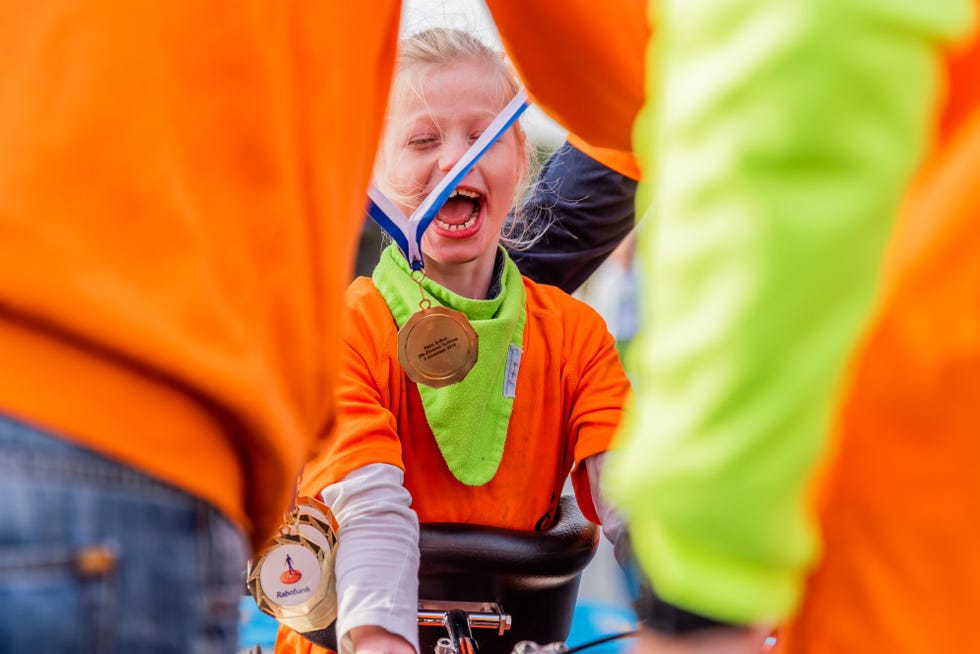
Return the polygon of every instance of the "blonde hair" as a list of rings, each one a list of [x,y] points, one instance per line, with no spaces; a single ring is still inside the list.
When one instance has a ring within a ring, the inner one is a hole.
[[[424,30],[400,41],[389,108],[389,117],[407,102],[409,97],[422,98],[424,77],[433,68],[467,62],[485,66],[489,71],[486,81],[498,96],[502,107],[522,88],[519,77],[503,53],[490,47],[473,35],[458,29],[439,27]],[[391,145],[386,128],[375,173],[376,180],[383,191],[393,200],[408,204],[422,200],[391,184],[393,162],[387,151]],[[500,240],[511,249],[526,249],[537,239],[538,235],[529,236],[525,221],[509,219],[504,224]],[[533,151],[520,124],[514,123],[525,157],[525,173],[512,204],[517,205],[521,196],[526,192],[531,166],[535,159],[532,155]]]

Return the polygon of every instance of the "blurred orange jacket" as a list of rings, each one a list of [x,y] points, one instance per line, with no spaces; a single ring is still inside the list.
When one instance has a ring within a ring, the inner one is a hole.
[[[574,145],[610,168],[633,179],[639,179],[641,172],[632,152],[632,132],[634,121],[645,100],[644,90],[647,48],[651,33],[646,0],[625,0],[607,3],[590,0],[564,0],[560,2],[515,2],[511,0],[486,0],[505,47],[525,82],[531,97],[538,106],[574,135],[570,138]]]
[[[980,650],[975,618],[980,592],[980,533],[975,518],[980,510],[980,267],[980,40],[948,57],[946,97],[933,147],[909,190],[890,245],[882,294],[873,322],[855,356],[837,424],[836,443],[821,480],[819,501],[825,553],[809,584],[802,609],[784,636],[784,651],[809,654],[960,652]]]
[[[301,465],[332,421],[332,384],[341,329],[333,313],[351,276],[354,248],[363,221],[365,197],[391,77],[401,3],[390,0],[369,3],[137,2],[38,3],[30,0],[0,4],[0,41],[5,49],[0,74],[0,310],[0,411],[33,423],[171,483],[217,506],[260,542],[277,526]]]

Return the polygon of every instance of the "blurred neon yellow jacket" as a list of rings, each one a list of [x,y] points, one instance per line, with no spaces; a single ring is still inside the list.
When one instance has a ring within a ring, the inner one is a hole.
[[[617,458],[609,489],[626,510],[640,562],[663,599],[696,612],[738,623],[780,620],[796,609],[807,572],[820,550],[808,496],[808,480],[825,447],[841,372],[872,307],[881,257],[905,184],[924,149],[928,127],[939,96],[937,60],[943,43],[970,27],[972,4],[965,0],[815,1],[809,0],[674,0],[652,3],[651,22],[657,26],[647,62],[647,103],[633,137],[648,186],[650,209],[640,249],[644,270],[643,334],[628,355],[635,371],[635,409],[620,439],[627,455]]]

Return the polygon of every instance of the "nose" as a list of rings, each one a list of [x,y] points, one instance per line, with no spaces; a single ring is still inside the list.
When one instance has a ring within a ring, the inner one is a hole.
[[[468,149],[470,144],[466,139],[455,138],[445,140],[440,151],[438,165],[443,172],[448,172],[462,157]]]

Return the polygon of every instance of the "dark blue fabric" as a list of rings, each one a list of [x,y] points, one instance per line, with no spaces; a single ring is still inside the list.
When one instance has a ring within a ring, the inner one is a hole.
[[[247,545],[238,528],[206,503],[133,469],[0,414],[0,626],[0,652],[42,652],[46,654],[233,654],[237,644],[238,605],[243,593]],[[134,425],[132,438],[139,438],[139,425]]]
[[[517,216],[545,231],[543,236],[528,250],[509,253],[523,274],[538,282],[557,286],[568,292],[574,291],[591,275],[633,228],[635,223],[635,198],[637,182],[606,167],[566,142],[548,158],[540,172],[534,189],[522,204]]]

